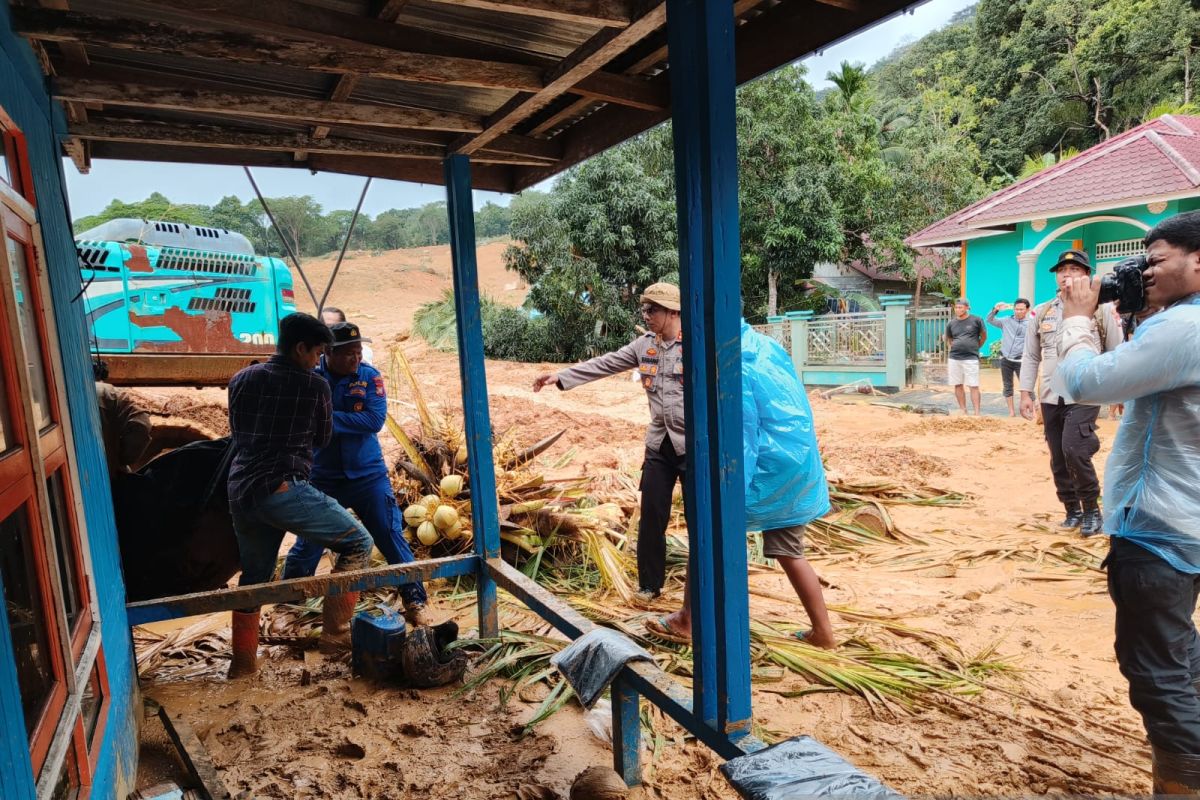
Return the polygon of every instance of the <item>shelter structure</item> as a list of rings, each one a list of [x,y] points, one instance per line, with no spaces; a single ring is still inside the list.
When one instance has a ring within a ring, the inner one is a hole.
[[[916,248],[961,247],[961,281],[964,294],[977,312],[989,309],[997,302],[1024,296],[1035,304],[1054,297],[1057,288],[1049,268],[1063,249],[1085,250],[1101,275],[1124,258],[1144,252],[1142,237],[1155,223],[1178,213],[1200,208],[1200,117],[1165,115],[1134,128],[995,193],[913,234],[905,242]]]
[[[476,547],[474,554],[340,575],[335,582],[347,591],[468,573],[477,577],[480,632],[496,634],[496,588],[504,587],[571,637],[592,625],[501,560],[470,199],[472,187],[516,192],[672,116],[674,120],[688,417],[687,513],[694,608],[695,680],[689,691],[649,664],[626,667],[614,684],[615,764],[629,782],[638,779],[638,696],[655,703],[726,759],[761,747],[750,735],[750,684],[741,427],[739,252],[734,87],[914,4],[900,0],[315,0],[28,0],[0,3],[0,299],[0,581],[6,602],[0,624],[0,797],[126,797],[136,773],[140,708],[130,624],[320,595],[328,589],[325,579],[304,579],[126,605],[82,311],[79,263],[71,233],[62,155],[85,171],[93,158],[297,167],[447,185]]]

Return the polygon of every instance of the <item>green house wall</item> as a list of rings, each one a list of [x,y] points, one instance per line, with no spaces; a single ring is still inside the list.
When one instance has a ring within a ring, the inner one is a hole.
[[[996,302],[1011,302],[1019,296],[1019,271],[1018,255],[1023,251],[1035,249],[1052,233],[1067,223],[1098,216],[1114,216],[1138,221],[1150,227],[1178,213],[1200,209],[1200,196],[1168,202],[1162,213],[1154,214],[1144,205],[1122,207],[1083,214],[1047,218],[1045,227],[1036,232],[1030,222],[1019,223],[1013,232],[966,241],[965,295],[971,303],[972,312],[984,318]],[[1035,305],[1053,298],[1056,292],[1054,275],[1049,271],[1060,252],[1071,247],[1075,240],[1082,240],[1084,248],[1095,263],[1095,248],[1098,243],[1143,237],[1145,229],[1132,223],[1113,221],[1100,221],[1087,223],[1063,232],[1046,244],[1039,256],[1035,270],[1034,297],[1030,298]],[[998,336],[998,330],[989,330],[989,339]]]

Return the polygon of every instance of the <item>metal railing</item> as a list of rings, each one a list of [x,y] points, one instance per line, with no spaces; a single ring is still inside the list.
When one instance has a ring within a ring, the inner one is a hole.
[[[944,364],[947,356],[946,327],[950,323],[952,309],[948,307],[908,309],[906,313],[906,360],[909,365],[922,364]]]
[[[885,314],[881,312],[861,312],[855,313],[825,315],[813,318],[808,324],[808,338],[807,363],[814,365],[864,366],[876,366],[885,363]]]
[[[776,323],[771,323],[751,326],[755,331],[774,339],[790,354],[792,351],[792,323],[787,321]]]

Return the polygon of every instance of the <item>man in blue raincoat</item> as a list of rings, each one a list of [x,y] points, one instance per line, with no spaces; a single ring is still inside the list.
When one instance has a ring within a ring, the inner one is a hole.
[[[809,617],[812,629],[795,634],[804,641],[818,647],[834,649],[836,643],[818,577],[804,555],[804,533],[806,524],[830,511],[828,486],[817,443],[811,407],[790,357],[775,340],[758,333],[742,320],[743,433],[747,528],[763,531],[763,554],[776,560],[789,579]],[[690,596],[685,590],[683,608],[671,614],[649,620],[646,626],[651,633],[677,641],[690,639],[691,626]]]
[[[396,501],[378,438],[387,414],[386,391],[380,372],[362,360],[362,343],[367,341],[356,324],[341,322],[330,326],[334,339],[315,371],[330,384],[333,412],[333,434],[329,443],[315,452],[311,480],[313,485],[356,514],[389,564],[406,563],[415,559],[403,535],[404,523]],[[298,538],[285,560],[283,579],[312,576],[323,553],[322,546]],[[406,616],[411,624],[420,626],[427,599],[426,593],[420,582],[400,586]]]

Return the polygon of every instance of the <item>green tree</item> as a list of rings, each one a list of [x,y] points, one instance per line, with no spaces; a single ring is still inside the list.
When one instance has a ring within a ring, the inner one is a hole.
[[[98,214],[81,218],[75,221],[74,229],[78,233],[114,219],[126,218],[173,221],[196,225],[208,225],[207,208],[201,205],[172,203],[167,197],[157,191],[141,201],[129,203],[114,199]]]

